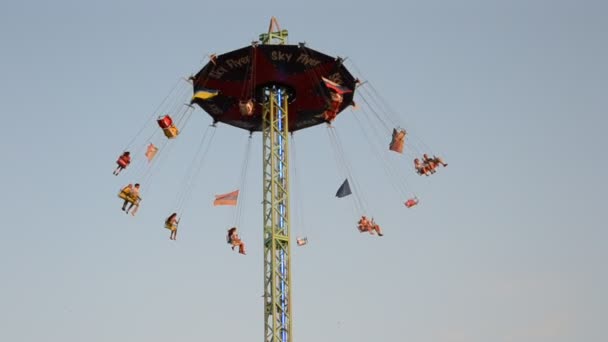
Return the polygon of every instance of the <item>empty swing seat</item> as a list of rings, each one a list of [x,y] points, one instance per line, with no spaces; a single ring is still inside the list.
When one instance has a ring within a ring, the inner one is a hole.
[[[252,116],[254,113],[254,105],[252,101],[250,100],[246,101],[243,101],[239,102],[239,108],[241,115],[246,116]]]
[[[166,137],[170,139],[177,137],[179,133],[179,131],[177,127],[173,125],[163,129],[163,131]]]

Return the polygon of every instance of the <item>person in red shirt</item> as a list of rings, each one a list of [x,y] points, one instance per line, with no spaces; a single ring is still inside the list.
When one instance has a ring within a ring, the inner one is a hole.
[[[131,152],[125,151],[118,159],[116,163],[119,165],[117,167],[112,174],[117,175],[130,164],[131,160],[130,153]]]

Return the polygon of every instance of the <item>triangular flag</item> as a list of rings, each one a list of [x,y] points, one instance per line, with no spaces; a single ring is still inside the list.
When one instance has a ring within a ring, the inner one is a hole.
[[[348,181],[348,179],[346,179],[343,183],[338,190],[336,194],[336,197],[341,198],[349,195],[352,194]]]
[[[214,206],[225,205],[233,205],[233,206],[237,204],[238,194],[239,194],[239,190],[235,190],[235,191],[225,194],[219,195],[215,195],[215,199],[213,203]]]
[[[145,155],[149,162],[152,160],[158,151],[158,149],[154,144],[150,143],[147,148]]]

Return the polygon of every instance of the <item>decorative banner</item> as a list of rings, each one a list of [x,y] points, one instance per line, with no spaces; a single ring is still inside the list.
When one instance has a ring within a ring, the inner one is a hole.
[[[215,195],[215,199],[213,205],[215,206],[226,205],[230,205],[234,206],[237,204],[238,194],[239,194],[239,190],[235,190],[235,191],[225,194],[219,195]]]

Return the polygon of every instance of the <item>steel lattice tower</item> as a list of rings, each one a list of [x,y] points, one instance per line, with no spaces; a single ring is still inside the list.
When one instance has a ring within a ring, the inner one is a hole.
[[[288,96],[286,89],[279,86],[269,86],[264,91],[266,100],[263,106],[263,188],[264,256],[264,308],[265,342],[285,342],[292,341],[291,293],[290,221],[289,197]],[[262,43],[269,44],[273,39],[283,45],[287,40],[287,31],[272,32],[273,21],[269,33],[260,35]]]

